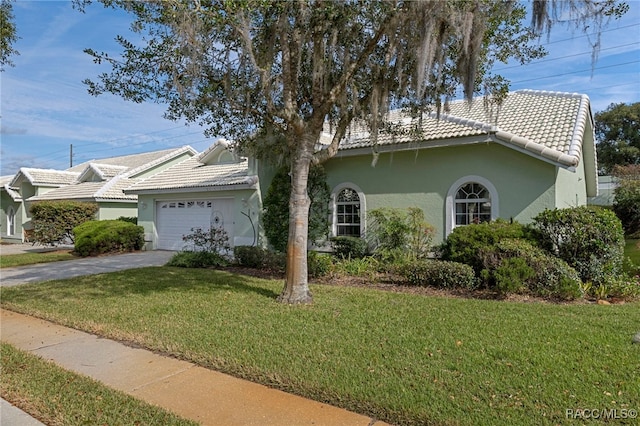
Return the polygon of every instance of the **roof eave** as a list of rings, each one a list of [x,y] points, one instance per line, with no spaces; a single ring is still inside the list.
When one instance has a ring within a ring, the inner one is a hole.
[[[164,188],[150,189],[130,189],[124,190],[125,194],[134,194],[141,195],[160,194],[189,193],[200,192],[215,192],[231,190],[245,190],[247,189],[252,190],[257,188],[258,182],[258,176],[251,176],[246,182],[234,184],[220,185],[197,185],[185,187]]]
[[[491,142],[490,133],[479,135],[430,140],[415,141],[383,145],[377,145],[375,150],[379,153],[406,151],[413,151],[419,149],[426,149],[464,145],[477,144]],[[367,146],[355,148],[343,148],[339,150],[335,156],[337,158],[366,155],[372,153],[373,146]]]

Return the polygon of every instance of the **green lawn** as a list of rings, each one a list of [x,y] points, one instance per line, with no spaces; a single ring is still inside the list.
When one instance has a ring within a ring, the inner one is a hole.
[[[617,305],[524,303],[410,295],[359,288],[311,285],[316,304],[297,308],[276,303],[283,282],[258,279],[217,271],[157,267],[2,289],[2,306],[108,337],[131,342],[225,372],[366,414],[395,424],[532,425],[565,423],[567,409],[639,409],[640,345],[632,344],[632,336],[640,330],[640,302]]]
[[[45,263],[68,260],[77,259],[77,257],[72,254],[70,250],[58,250],[58,251],[26,253],[7,255],[0,256],[0,268],[4,268],[31,265],[32,264]]]
[[[190,422],[159,408],[140,401],[121,392],[110,389],[91,379],[66,371],[52,363],[3,343],[0,348],[2,356],[0,389],[2,397],[13,403],[48,425],[193,425],[197,423]]]

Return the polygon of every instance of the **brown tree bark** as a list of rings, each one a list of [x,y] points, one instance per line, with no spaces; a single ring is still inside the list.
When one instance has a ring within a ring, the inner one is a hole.
[[[291,172],[291,179],[292,187],[289,205],[289,233],[287,250],[286,277],[285,285],[282,294],[278,297],[279,302],[291,304],[310,304],[313,300],[308,284],[307,252],[310,199],[307,190],[308,177],[313,153],[313,144],[308,140],[300,141],[299,149],[295,151]]]

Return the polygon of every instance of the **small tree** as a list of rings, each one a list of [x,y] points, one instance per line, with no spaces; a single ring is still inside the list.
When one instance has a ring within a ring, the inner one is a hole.
[[[35,242],[46,245],[54,245],[54,244],[67,241],[71,243],[75,241],[73,230],[76,226],[95,218],[99,208],[97,204],[92,203],[69,201],[42,201],[32,205],[30,209],[30,213],[32,217],[33,229],[33,238]]]

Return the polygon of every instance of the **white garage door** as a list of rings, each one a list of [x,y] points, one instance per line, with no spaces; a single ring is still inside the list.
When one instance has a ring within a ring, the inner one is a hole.
[[[156,202],[156,223],[158,235],[157,248],[165,250],[177,250],[190,249],[183,240],[183,236],[192,233],[191,229],[199,227],[206,231],[212,227],[223,226],[229,237],[229,243],[232,244],[233,238],[233,199],[219,199],[215,200],[185,200]]]

